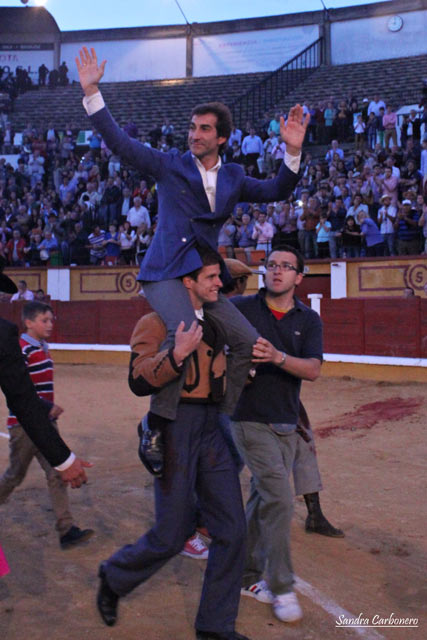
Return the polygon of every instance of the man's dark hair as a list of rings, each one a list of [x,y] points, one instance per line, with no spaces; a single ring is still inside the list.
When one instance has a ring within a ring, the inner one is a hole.
[[[196,281],[200,273],[205,266],[210,266],[222,263],[221,262],[221,259],[218,253],[211,249],[203,247],[198,247],[198,252],[202,262],[202,267],[199,268],[190,273],[189,273],[184,277],[189,277]]]
[[[50,305],[40,301],[30,301],[23,306],[22,313],[22,321],[25,322],[25,320],[34,320],[38,315],[43,314],[49,311],[53,313],[52,307]]]
[[[264,264],[266,264],[272,254],[277,251],[282,252],[287,252],[291,253],[296,256],[297,260],[297,265],[298,273],[304,273],[304,258],[302,254],[294,247],[290,245],[285,244],[281,244],[276,246],[266,255]]]
[[[231,133],[232,127],[232,116],[229,108],[221,102],[211,102],[207,103],[203,103],[195,106],[191,113],[191,118],[195,115],[200,115],[213,114],[217,117],[216,129],[218,137],[224,137],[228,139]],[[222,150],[222,144],[220,148]]]

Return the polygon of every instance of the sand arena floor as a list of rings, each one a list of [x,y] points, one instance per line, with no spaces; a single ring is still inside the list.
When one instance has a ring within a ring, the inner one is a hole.
[[[325,488],[320,499],[326,516],[347,534],[341,541],[304,533],[305,504],[296,498],[292,537],[292,551],[304,615],[302,622],[291,626],[275,620],[269,606],[243,597],[236,629],[255,640],[327,640],[361,638],[365,640],[427,638],[426,583],[427,534],[425,529],[427,385],[382,383],[347,379],[321,378],[314,383],[304,383],[302,395],[316,433],[319,462]],[[121,545],[136,540],[153,522],[152,478],[142,467],[136,453],[136,425],[148,403],[128,392],[126,367],[57,365],[56,370],[56,402],[66,409],[59,426],[67,442],[78,454],[94,463],[88,486],[69,493],[76,524],[96,529],[96,535],[86,545],[66,552],[60,550],[43,474],[35,461],[25,481],[0,510],[0,540],[11,566],[11,574],[0,580],[0,640],[63,640],[67,638],[101,640],[191,640],[205,562],[177,556],[149,581],[120,602],[119,620],[115,628],[104,627],[94,606],[98,563]],[[335,627],[335,620],[345,612],[372,620],[374,616],[420,619],[418,629],[379,628],[347,629]],[[0,437],[0,469],[5,469],[8,458],[7,438]],[[246,469],[242,475],[242,489],[247,496],[249,475]],[[6,408],[1,402],[0,423],[5,426]]]

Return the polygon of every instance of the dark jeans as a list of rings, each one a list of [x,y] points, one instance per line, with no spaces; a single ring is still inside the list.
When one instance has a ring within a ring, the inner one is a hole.
[[[316,231],[314,230],[304,230],[304,252],[305,258],[317,258],[318,252],[316,235]]]
[[[196,620],[196,629],[220,633],[233,631],[237,615],[246,549],[245,540],[246,528],[238,472],[222,433],[218,426],[218,409],[213,405],[179,404],[176,420],[170,423],[165,430],[165,467],[164,478],[154,480],[156,521],[153,527],[133,544],[127,545],[116,552],[105,564],[108,583],[119,596],[124,596],[149,578],[171,558],[180,552],[189,536],[194,532],[196,513],[196,499],[202,514],[202,519],[212,538],[199,608]]]
[[[369,247],[368,245],[366,248],[366,256],[369,257],[380,257],[384,256],[384,243],[383,242],[376,244]]]
[[[356,246],[344,246],[343,248],[343,252],[347,258],[356,258],[360,256],[360,247]]]

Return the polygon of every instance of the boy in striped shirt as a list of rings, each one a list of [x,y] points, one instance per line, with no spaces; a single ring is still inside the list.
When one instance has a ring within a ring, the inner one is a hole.
[[[62,481],[59,472],[52,468],[27,435],[15,416],[11,412],[7,422],[10,436],[9,447],[9,467],[0,479],[0,504],[4,502],[16,487],[23,481],[32,460],[35,456],[45,473],[56,521],[56,528],[59,534],[61,548],[65,549],[84,541],[93,535],[93,530],[89,529],[82,530],[74,525],[70,511],[66,485]],[[64,410],[54,403],[53,363],[49,353],[47,341],[53,329],[54,319],[52,308],[48,304],[38,301],[32,301],[23,306],[22,317],[25,331],[20,338],[20,344],[33,383],[40,398],[51,407],[49,416],[56,427],[56,420]]]

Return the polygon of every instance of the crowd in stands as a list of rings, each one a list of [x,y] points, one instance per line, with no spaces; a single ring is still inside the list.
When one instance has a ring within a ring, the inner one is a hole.
[[[10,126],[7,115],[0,113],[0,153],[16,152],[19,157],[15,169],[0,155],[0,253],[10,266],[140,264],[156,230],[157,200],[156,186],[149,176],[142,176],[120,162],[120,158],[109,151],[98,133],[94,131],[83,154],[76,145],[77,131],[71,124],[59,132],[52,122],[44,132],[30,122],[22,133],[23,143],[17,150],[8,136]],[[228,256],[233,256],[235,248],[267,250],[277,243],[285,242],[300,248],[307,258],[326,258],[416,254],[427,251],[427,139],[421,140],[421,127],[415,127],[412,120],[399,147],[393,134],[370,137],[369,129],[356,133],[355,145],[345,153],[337,139],[333,139],[326,154],[313,159],[309,146],[302,160],[301,179],[290,199],[268,205],[241,202],[221,229],[220,244]],[[280,140],[280,113],[256,126],[251,122],[242,130],[234,128],[223,154],[223,162],[240,162],[248,175],[260,178],[273,178],[284,158],[285,146]],[[149,143],[132,121],[123,126],[128,134],[161,151],[167,151],[174,147],[173,126],[166,118],[164,124],[151,134]],[[309,139],[316,141],[323,131],[317,124],[309,129]],[[376,95],[371,102],[381,110],[381,101]],[[352,97],[345,103],[350,111],[356,102]],[[368,107],[366,114],[367,123],[373,117]]]
[[[68,83],[68,68],[65,62],[62,62],[58,69],[54,68],[49,71],[48,67],[44,63],[39,66],[38,71],[38,79],[32,78],[30,72],[25,68],[21,66],[17,66],[14,70],[7,66],[0,66],[0,93],[8,94],[10,110],[12,109],[14,100],[21,94],[38,86],[48,86],[53,89],[60,85],[65,87]]]

